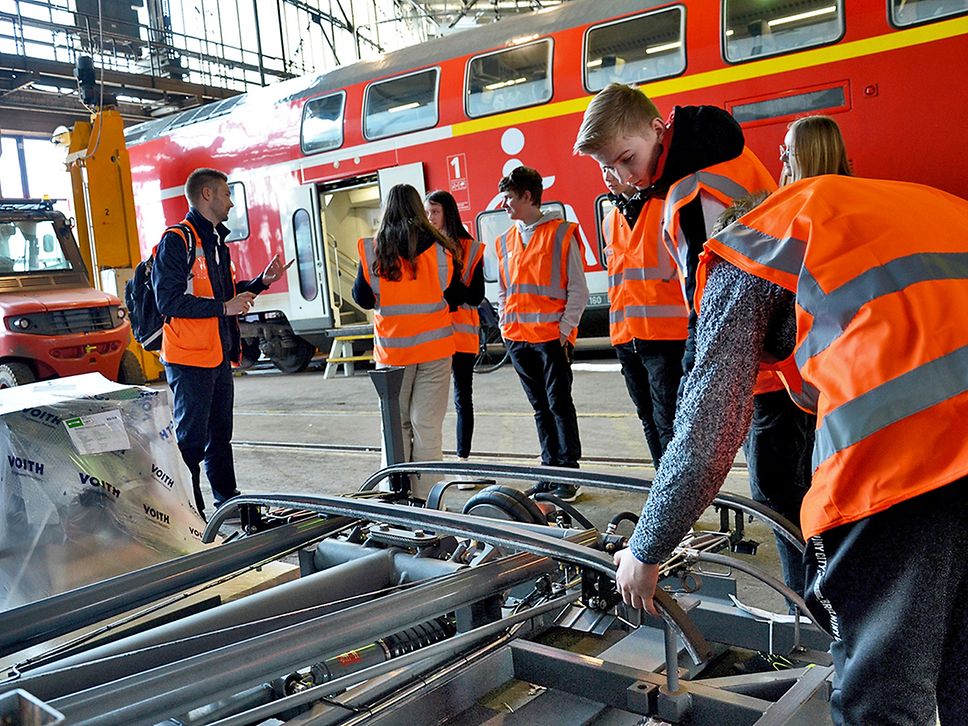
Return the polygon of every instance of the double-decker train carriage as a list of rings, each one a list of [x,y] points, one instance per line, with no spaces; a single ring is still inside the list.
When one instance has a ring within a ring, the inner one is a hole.
[[[519,163],[537,168],[545,177],[544,205],[579,223],[591,298],[581,334],[604,335],[607,316],[606,281],[599,247],[604,188],[595,162],[570,153],[581,116],[592,95],[613,81],[641,84],[665,115],[676,105],[717,104],[729,110],[743,125],[749,146],[779,175],[778,146],[790,121],[801,114],[830,113],[843,129],[854,168],[859,175],[920,181],[968,197],[968,155],[960,114],[968,105],[968,91],[962,80],[968,33],[968,0],[689,0],[656,4],[630,0],[577,0],[550,10],[519,16],[314,76],[299,78],[133,127],[127,131],[142,248],[147,253],[165,227],[185,213],[182,183],[194,168],[211,165],[228,173],[236,207],[228,224],[239,249],[235,257],[241,277],[255,276],[275,253],[297,262],[242,323],[249,358],[259,355],[255,343],[283,370],[298,370],[338,331],[367,323],[367,313],[355,307],[350,292],[357,268],[356,239],[375,232],[381,198],[391,185],[407,181],[422,191],[441,187],[454,193],[468,226],[490,245],[485,259],[486,277],[493,286],[497,272],[492,241],[510,225],[498,202],[497,182]]]

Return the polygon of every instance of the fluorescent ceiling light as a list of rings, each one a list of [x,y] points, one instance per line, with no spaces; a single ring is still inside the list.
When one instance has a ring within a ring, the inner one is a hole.
[[[646,48],[646,53],[647,55],[659,53],[681,48],[682,44],[680,41],[658,45]]]
[[[421,105],[417,101],[408,103],[392,107],[388,109],[388,113],[394,113],[417,108]]]
[[[836,12],[838,6],[829,6],[814,10],[774,19],[768,21],[767,25],[771,28],[777,26],[787,24]]]
[[[603,61],[604,60],[600,58],[595,60],[594,60],[587,63],[587,67],[590,68],[598,67],[602,65]]]
[[[527,82],[527,77],[519,77],[519,78],[488,84],[484,86],[484,90],[494,90],[518,84]]]

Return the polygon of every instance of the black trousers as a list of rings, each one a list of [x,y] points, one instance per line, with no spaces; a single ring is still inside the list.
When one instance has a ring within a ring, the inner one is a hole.
[[[474,364],[476,357],[475,353],[457,352],[453,355],[452,366],[452,376],[454,388],[453,398],[455,407],[456,419],[456,450],[459,458],[469,458],[474,428],[473,388]]]
[[[812,467],[811,460],[816,424],[816,417],[803,411],[795,405],[786,390],[755,395],[751,428],[743,447],[748,466],[750,490],[753,499],[770,507],[796,525],[800,526],[800,507],[811,482]],[[775,537],[785,583],[798,594],[804,595],[804,568],[801,553],[784,539]]]
[[[809,539],[807,553],[807,601],[813,613],[836,636],[831,651],[837,672],[830,706],[834,723],[862,726],[933,726],[936,706],[943,726],[968,725],[968,505],[968,476],[856,522],[840,526]]]
[[[173,395],[173,409],[177,442],[183,458],[191,474],[198,513],[205,512],[200,486],[200,464],[204,462],[207,477],[211,485],[216,506],[235,495],[237,490],[232,448],[234,389],[230,363],[224,362],[215,368],[207,368],[165,363],[166,376]]]
[[[636,408],[655,467],[659,465],[661,457],[672,438],[678,388],[682,374],[682,361],[686,342],[682,340],[635,340],[614,346],[629,394]]]
[[[563,346],[558,340],[535,343],[516,341],[506,341],[510,354],[511,362],[518,374],[525,392],[534,410],[534,416],[544,465],[577,468],[582,453],[576,411],[572,396],[573,377],[570,362]]]

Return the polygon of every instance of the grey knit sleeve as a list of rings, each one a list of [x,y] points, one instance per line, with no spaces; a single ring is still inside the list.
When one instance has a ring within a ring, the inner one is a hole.
[[[773,317],[789,312],[792,294],[769,282],[751,275],[722,260],[716,260],[710,267],[696,331],[696,357],[693,369],[684,381],[676,412],[673,437],[664,453],[641,517],[630,541],[630,549],[638,560],[657,564],[666,558],[716,496],[749,429],[752,413],[753,389],[764,344]]]

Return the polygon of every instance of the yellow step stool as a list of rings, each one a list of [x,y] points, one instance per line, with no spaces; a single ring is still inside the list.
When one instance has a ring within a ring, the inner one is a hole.
[[[353,341],[360,340],[373,340],[373,334],[355,334],[334,337],[332,346],[323,375],[324,379],[329,379],[335,376],[339,366],[343,365],[343,373],[346,377],[354,375],[356,361],[373,361],[372,352],[365,355],[353,355]]]

